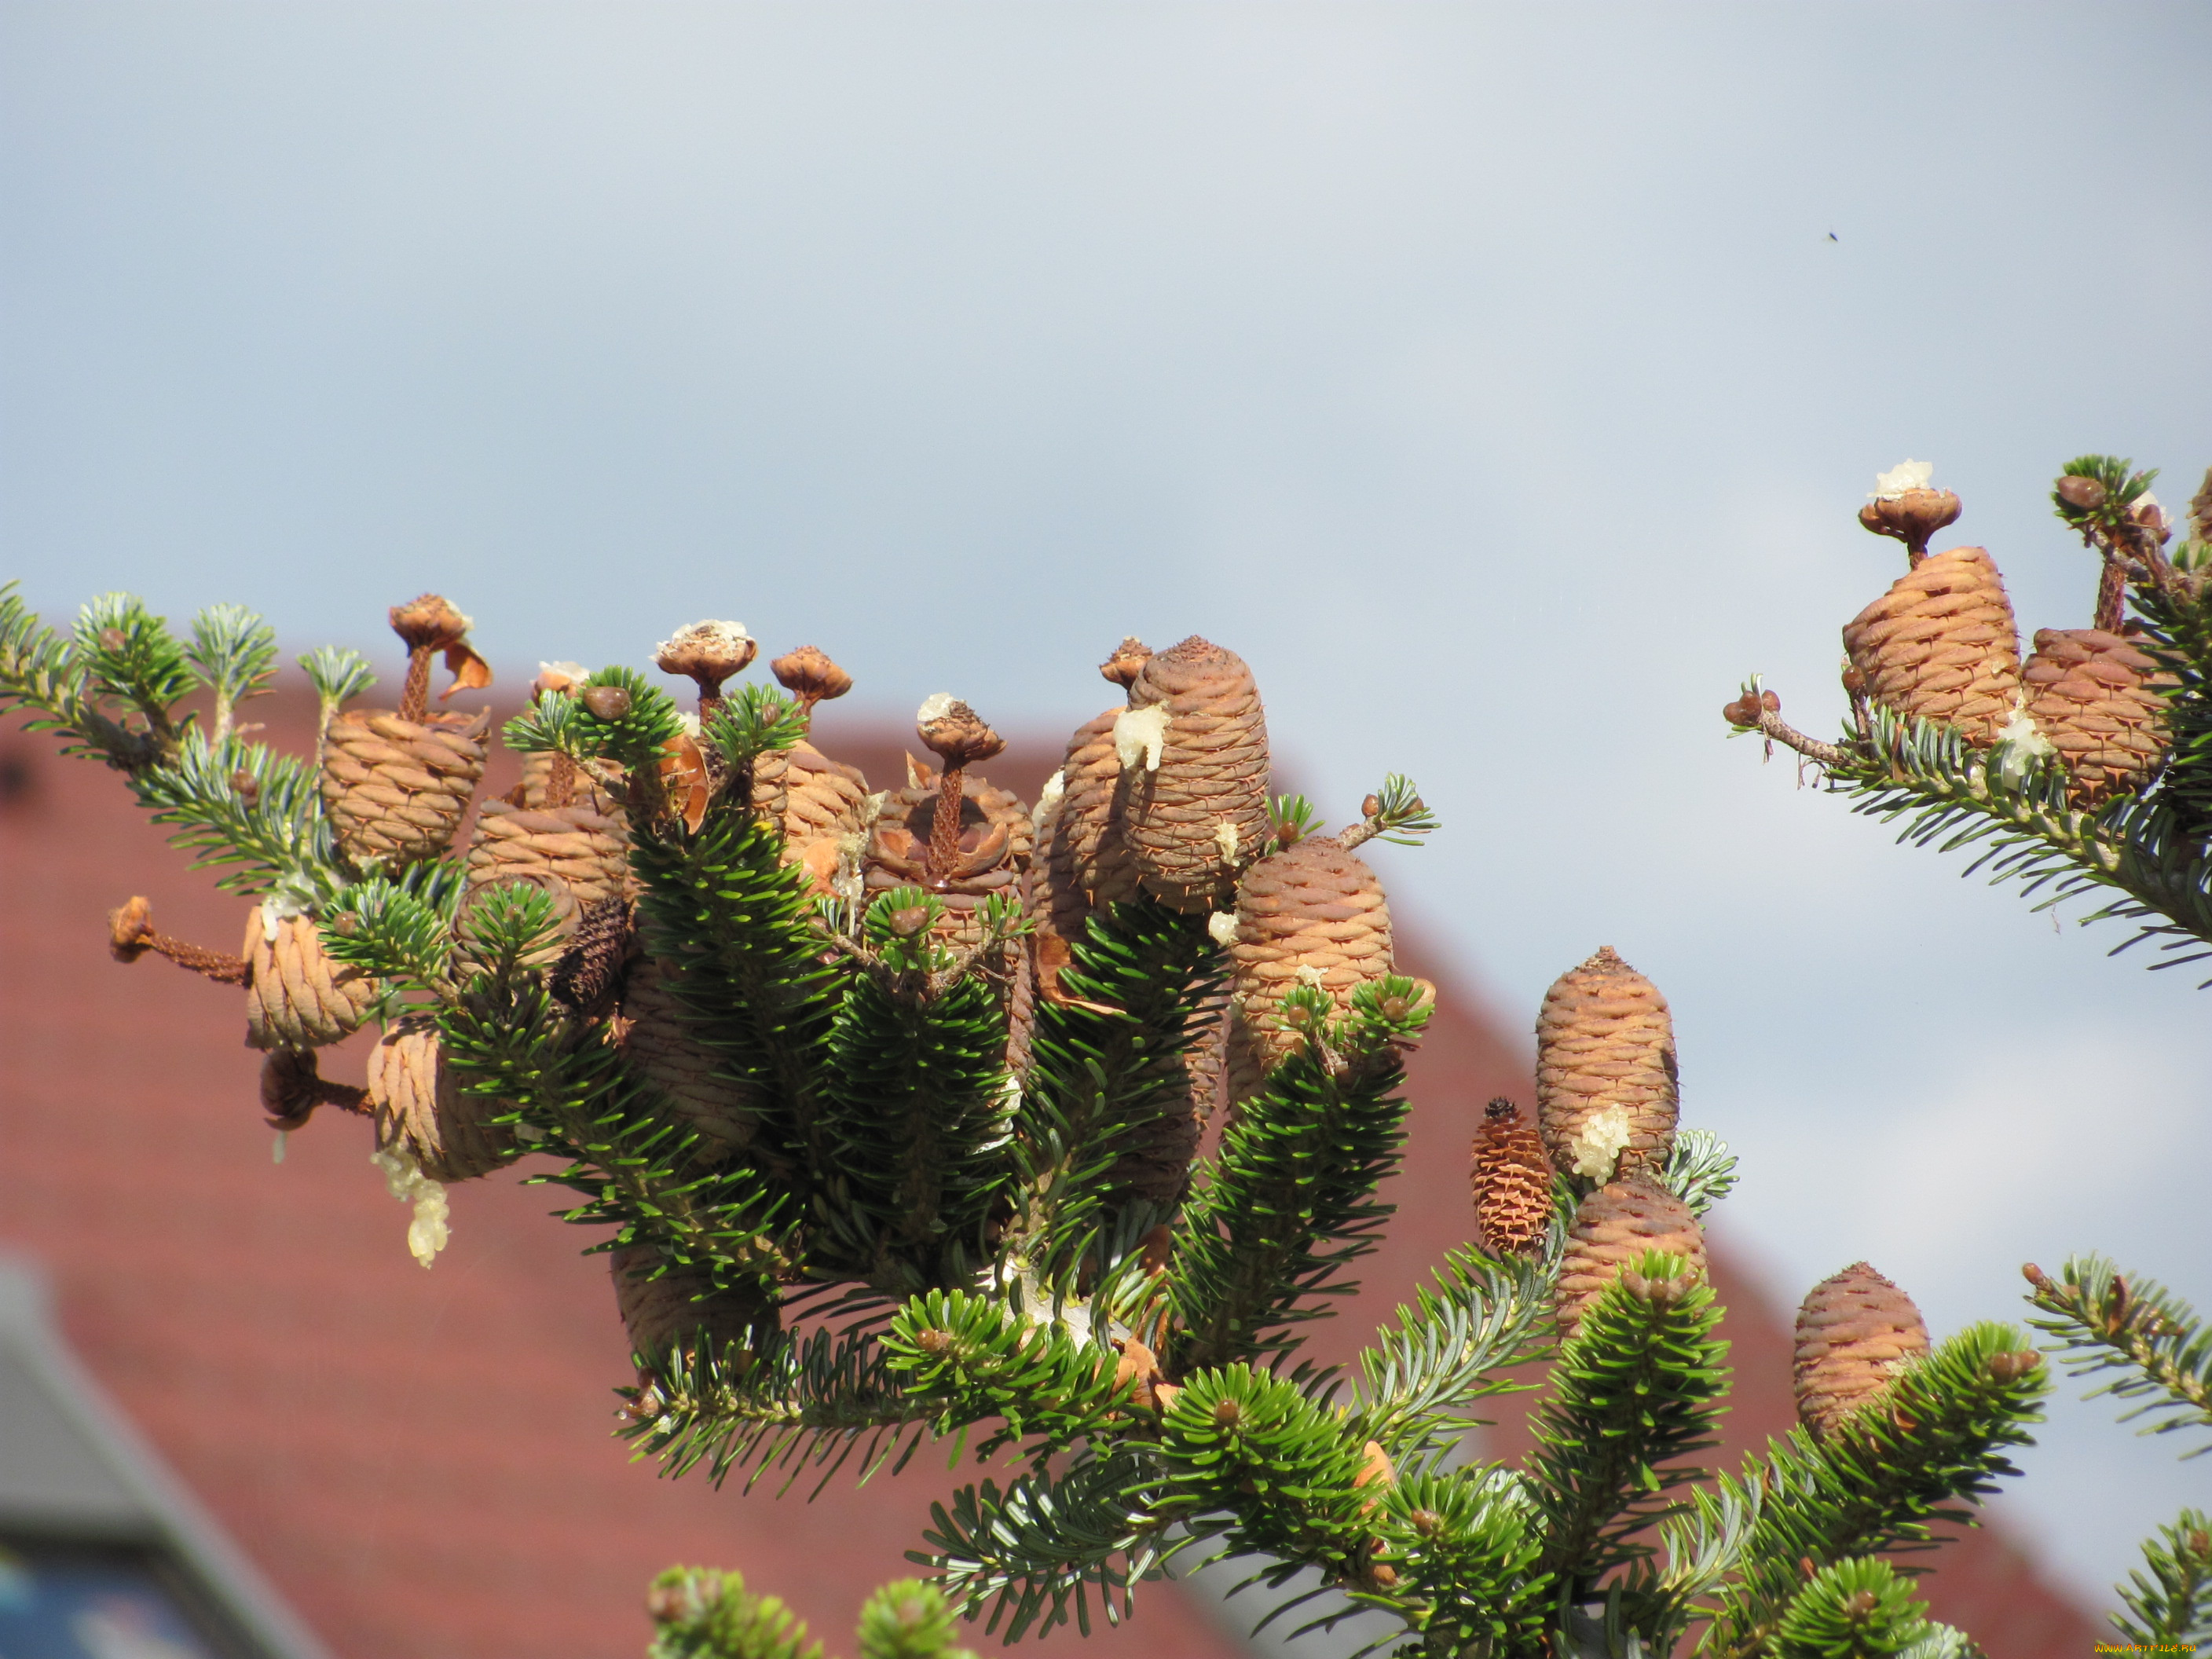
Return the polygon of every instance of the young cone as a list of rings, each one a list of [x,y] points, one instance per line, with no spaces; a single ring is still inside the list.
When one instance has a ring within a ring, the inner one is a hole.
[[[2057,750],[2067,771],[2069,799],[2077,806],[2091,806],[2142,787],[2162,764],[2168,744],[2166,703],[2159,688],[2174,685],[2174,678],[2127,638],[2097,629],[2037,631],[2033,651],[2022,671],[2027,715]]]
[[[1126,707],[1106,709],[1078,729],[1069,740],[1061,774],[1063,793],[1058,817],[1073,888],[1091,908],[1136,897],[1142,889],[1142,876],[1127,836],[1128,781],[1137,774],[1125,772],[1115,747],[1115,728]]]
[[[1797,1316],[1793,1376],[1800,1421],[1824,1438],[1912,1359],[1929,1350],[1925,1322],[1907,1294],[1863,1261],[1823,1280],[1808,1294]]]
[[[634,963],[625,984],[621,1009],[623,1052],[668,1097],[687,1125],[699,1133],[703,1160],[711,1164],[726,1162],[751,1141],[757,1124],[744,1088],[719,1074],[716,1056],[696,1040],[670,986],[668,967],[649,957]]]
[[[1512,1102],[1502,1097],[1491,1101],[1474,1139],[1471,1182],[1480,1241],[1495,1256],[1528,1255],[1541,1244],[1553,1214],[1553,1170],[1539,1133]]]
[[[635,1355],[643,1358],[677,1349],[688,1351],[703,1336],[726,1350],[746,1348],[768,1305],[760,1292],[746,1289],[714,1291],[703,1272],[665,1263],[654,1246],[640,1243],[617,1247],[608,1254],[619,1310]]]
[[[247,963],[247,1045],[260,1049],[307,1048],[337,1042],[359,1027],[382,988],[355,968],[338,964],[323,951],[316,922],[304,915],[281,916],[257,904],[249,913],[240,955]]]
[[[2021,686],[2017,639],[2013,613],[1998,571],[1984,549],[1961,546],[1927,557],[1844,627],[1843,638],[1850,663],[1871,699],[1905,716],[1952,724],[1976,747],[1989,748],[2010,719]]]
[[[379,1151],[401,1149],[410,1154],[424,1175],[441,1185],[482,1176],[498,1168],[514,1143],[513,1127],[491,1121],[504,1109],[500,1103],[460,1090],[443,1058],[434,1024],[426,1018],[407,1017],[392,1023],[370,1054],[367,1069],[367,1098],[373,1111]]]
[[[627,854],[628,835],[625,819],[585,799],[564,806],[518,807],[501,799],[483,802],[467,855],[467,879],[474,886],[511,878],[557,877],[580,905],[632,896]]]
[[[1116,719],[1115,742],[1123,769],[1127,771],[1127,838],[1146,889],[1170,907],[1187,912],[1218,909],[1232,889],[1239,870],[1261,850],[1268,833],[1269,756],[1263,708],[1249,669],[1237,654],[1195,636],[1145,660],[1130,689],[1130,708]]]
[[[1547,993],[1537,1024],[1537,1110],[1541,1137],[1559,1170],[1604,1182],[1632,1169],[1662,1167],[1671,1150],[1678,1113],[1677,1066],[1670,1012],[1662,994],[1607,946],[1557,980]]]
[[[1556,1307],[1563,1337],[1575,1335],[1588,1309],[1623,1270],[1632,1268],[1644,1252],[1662,1250],[1686,1258],[1698,1279],[1706,1276],[1706,1257],[1701,1230],[1686,1205],[1662,1186],[1641,1171],[1633,1171],[1590,1194],[1581,1204],[1571,1229],[1558,1283]]]
[[[1231,946],[1232,1002],[1227,1054],[1230,1099],[1240,1102],[1259,1091],[1269,1072],[1297,1048],[1299,1038],[1282,1025],[1278,1014],[1285,995],[1302,983],[1322,988],[1343,1009],[1355,989],[1394,971],[1390,915],[1379,881],[1364,861],[1334,839],[1314,835],[1259,862],[1246,873],[1237,898],[1236,939]]]

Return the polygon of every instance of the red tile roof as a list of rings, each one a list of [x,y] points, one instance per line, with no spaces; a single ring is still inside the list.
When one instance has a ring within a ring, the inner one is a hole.
[[[405,1254],[405,1210],[385,1194],[361,1123],[324,1114],[272,1164],[237,994],[150,958],[124,969],[105,951],[105,910],[144,892],[163,931],[228,951],[242,930],[246,902],[216,894],[130,805],[118,780],[9,726],[0,739],[0,1136],[8,1151],[0,1238],[46,1261],[76,1349],[303,1617],[346,1659],[594,1659],[643,1647],[642,1589],[653,1571],[678,1559],[734,1566],[795,1605],[839,1652],[865,1591],[903,1571],[932,1500],[955,1481],[926,1455],[903,1474],[856,1491],[839,1481],[814,1503],[658,1479],[611,1437],[614,1389],[629,1374],[604,1267],[577,1253],[587,1237],[545,1218],[558,1198],[505,1176],[453,1189],[453,1244],[428,1273]],[[1348,1315],[1316,1328],[1314,1348],[1341,1358],[1467,1230],[1465,1141],[1487,1097],[1526,1093],[1527,1054],[1447,985],[1440,1019],[1415,1062],[1415,1112],[1406,1167],[1391,1188],[1401,1211]],[[2009,1659],[2083,1653],[2094,1633],[1998,1534],[1973,1534],[1932,1583],[1937,1607]],[[1787,1333],[1731,1272],[1725,1247],[1717,1252],[1741,1383],[1729,1425],[1731,1447],[1789,1422]],[[1151,1586],[1138,1624],[1086,1650],[1212,1659],[1236,1650],[1174,1586]],[[899,777],[895,749],[839,741],[827,710],[825,744],[882,779]],[[993,766],[1003,781],[1032,793],[1054,757],[1032,746]],[[286,696],[263,705],[279,739],[305,747],[305,702]],[[359,1039],[325,1068],[357,1076]],[[1422,972],[1417,941],[1401,952]]]

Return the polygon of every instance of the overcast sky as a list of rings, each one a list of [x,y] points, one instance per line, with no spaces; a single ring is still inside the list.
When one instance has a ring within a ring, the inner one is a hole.
[[[775,649],[821,643],[887,714],[949,689],[1005,727],[1063,732],[1106,702],[1093,666],[1120,635],[1214,637],[1254,664],[1279,751],[1340,822],[1386,769],[1411,772],[1448,824],[1428,849],[1377,854],[1399,905],[1524,1030],[1548,981],[1604,943],[1655,977],[1676,1009],[1688,1120],[1716,1127],[1747,1159],[1722,1228],[1758,1250],[1779,1303],[1859,1256],[1905,1285],[1939,1330],[2019,1312],[2017,1264],[2096,1247],[2212,1300],[2203,1176],[2212,1152],[2212,995],[1983,886],[1727,741],[1717,709],[1754,668],[1816,732],[1838,717],[1837,628],[1904,568],[1852,518],[1879,470],[1919,457],[1967,503],[1955,536],[1992,550],[2027,627],[2086,625],[2095,573],[2047,511],[2051,474],[2088,449],[2163,466],[2176,504],[2212,460],[2212,191],[2203,98],[2212,73],[2212,9],[2114,5],[1409,6],[37,5],[0,6],[0,569],[53,612],[122,586],[175,615],[216,599],[252,602],[299,647],[333,638],[390,656],[382,608],[431,586],[469,609],[495,661],[643,659],[671,627],[704,614],[742,618]],[[2212,1496],[2212,1457],[2183,1467],[2066,1391],[2013,1513],[2076,1584],[2107,1584],[2154,1522]]]

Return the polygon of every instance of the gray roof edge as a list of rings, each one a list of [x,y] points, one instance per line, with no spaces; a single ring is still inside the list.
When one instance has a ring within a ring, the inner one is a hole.
[[[0,1340],[49,1391],[55,1405],[81,1431],[118,1479],[143,1505],[151,1527],[220,1598],[228,1613],[275,1659],[335,1659],[330,1649],[296,1616],[246,1553],[240,1550],[69,1348],[55,1321],[48,1276],[34,1261],[0,1250]]]

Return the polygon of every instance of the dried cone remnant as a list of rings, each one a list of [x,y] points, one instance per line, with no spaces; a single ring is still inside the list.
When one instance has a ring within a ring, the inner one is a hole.
[[[1220,909],[1241,869],[1259,853],[1268,834],[1269,757],[1263,709],[1249,670],[1237,654],[1195,636],[1146,659],[1130,688],[1130,707],[1116,720],[1115,739],[1121,766],[1129,773],[1126,836],[1146,889],[1170,907],[1187,912]]]
[[[316,923],[306,915],[282,915],[262,905],[249,911],[241,954],[247,964],[247,1045],[261,1049],[307,1048],[337,1042],[358,1028],[380,991],[379,984],[353,968],[337,963],[324,951]]]
[[[758,645],[739,622],[709,620],[688,625],[656,647],[655,664],[664,672],[691,678],[698,687],[698,710],[702,725],[721,702],[721,684],[747,667],[757,653]]]
[[[1511,1101],[1502,1097],[1490,1101],[1474,1140],[1471,1186],[1480,1237],[1484,1247],[1495,1255],[1524,1255],[1534,1252],[1542,1243],[1553,1213],[1553,1170],[1539,1134]]]
[[[2167,748],[2166,702],[2158,689],[2175,684],[2174,678],[2127,638],[2099,629],[2039,630],[2021,676],[2026,686],[2026,711],[2043,736],[2056,748],[2068,773],[2069,801],[2079,806],[2092,806],[2143,786],[2160,766]]]
[[[1881,1389],[1901,1368],[1929,1348],[1928,1333],[1919,1311],[1906,1293],[1863,1261],[1851,1265],[1814,1287],[1802,1303],[1796,1325],[1794,1384],[1800,1419],[1819,1437],[1832,1435],[1865,1400]]]
[[[1928,540],[1937,532],[1958,520],[1962,506],[1954,492],[1929,488],[1929,464],[1907,460],[1898,468],[1877,477],[1877,492],[1860,511],[1859,520],[1869,532],[1900,540],[1907,545],[1909,565],[1917,568],[1924,559]]]
[[[1325,991],[1341,1010],[1355,989],[1394,970],[1390,916],[1380,883],[1364,862],[1333,839],[1311,836],[1255,865],[1247,872],[1239,892],[1234,941],[1231,945],[1232,1009],[1228,1045],[1230,1098],[1239,1102],[1257,1092],[1270,1071],[1296,1050],[1300,1038],[1282,1025],[1279,1012],[1285,994],[1303,983]]]
[[[1563,1337],[1573,1337],[1589,1309],[1622,1271],[1633,1268],[1645,1251],[1665,1251],[1686,1259],[1696,1279],[1706,1276],[1706,1257],[1701,1230],[1686,1206],[1657,1182],[1639,1171],[1631,1173],[1588,1195],[1577,1212],[1562,1261],[1557,1293],[1557,1312]]]
[[[437,595],[427,595],[391,611],[392,625],[410,649],[409,670],[398,710],[354,709],[334,714],[324,736],[320,787],[326,812],[341,848],[356,863],[398,866],[434,856],[449,844],[483,770],[488,714],[430,713],[428,698],[433,657],[442,652],[457,678],[443,696],[489,684],[489,670],[465,641],[469,620]]]
[[[965,704],[942,694],[924,702],[917,718],[917,732],[945,763],[940,774],[916,768],[914,783],[887,796],[870,837],[864,881],[869,895],[909,886],[923,887],[944,901],[945,914],[939,928],[945,942],[959,949],[981,941],[977,909],[992,893],[1019,900],[1034,844],[1035,830],[1029,810],[1018,799],[966,769],[1001,751],[1005,744]]]
[[[1559,978],[1547,993],[1536,1026],[1538,1123],[1545,1145],[1560,1171],[1603,1182],[1634,1168],[1662,1168],[1672,1147],[1678,1113],[1677,1064],[1669,1008],[1662,993],[1607,946]]]
[[[670,982],[671,969],[653,958],[643,958],[634,964],[625,986],[621,1011],[625,1028],[622,1041],[623,1051],[667,1097],[687,1126],[698,1133],[701,1159],[710,1165],[722,1164],[750,1142],[757,1125],[744,1086],[718,1074],[718,1058],[693,1036]]]
[[[1990,747],[2011,717],[2021,683],[2014,616],[1998,571],[1984,549],[1964,546],[1931,556],[1897,580],[1844,628],[1843,637],[1851,667],[1868,696],[1902,715],[1955,726],[1972,747]]]
[[[775,678],[810,717],[817,703],[843,696],[853,687],[852,677],[825,653],[814,646],[804,646],[773,660],[770,665]]]
[[[712,1339],[717,1349],[728,1352],[745,1349],[768,1307],[763,1295],[750,1287],[715,1291],[705,1273],[667,1263],[650,1243],[619,1246],[608,1254],[619,1309],[635,1355],[646,1358],[675,1350],[689,1352],[704,1337]]]
[[[109,915],[111,954],[118,963],[132,963],[149,951],[221,983],[246,984],[250,970],[249,960],[197,946],[157,931],[151,921],[149,900],[137,895]]]
[[[434,1024],[427,1018],[410,1016],[394,1023],[370,1054],[367,1067],[368,1099],[374,1114],[379,1150],[404,1150],[427,1177],[441,1184],[480,1177],[499,1167],[514,1142],[511,1127],[491,1121],[503,1109],[500,1103],[461,1090],[444,1058]]]

